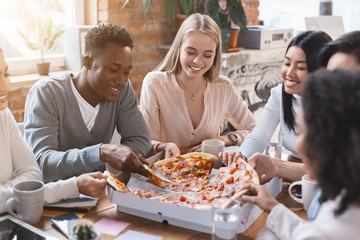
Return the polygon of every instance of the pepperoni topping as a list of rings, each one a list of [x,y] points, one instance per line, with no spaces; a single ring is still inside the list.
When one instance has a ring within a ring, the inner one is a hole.
[[[226,180],[226,183],[229,184],[233,183],[234,181],[234,179],[232,175],[231,177]]]

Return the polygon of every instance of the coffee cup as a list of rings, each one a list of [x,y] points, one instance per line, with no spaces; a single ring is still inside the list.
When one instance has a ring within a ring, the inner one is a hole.
[[[33,224],[39,222],[41,218],[43,210],[44,202],[44,183],[40,181],[34,180],[29,180],[18,183],[14,186],[13,191],[14,195],[6,201],[5,206],[6,210],[12,215],[28,223]]]
[[[296,201],[302,204],[303,204],[305,210],[307,211],[310,205],[318,190],[317,188],[317,184],[316,182],[309,179],[308,175],[303,175],[301,181],[297,181],[292,183],[289,188],[288,191],[290,196]],[[292,190],[295,186],[301,186],[301,198],[294,195],[294,194]]]
[[[214,163],[214,168],[218,168],[221,166],[222,162],[222,161],[218,159],[218,157],[219,153],[224,151],[225,147],[225,142],[221,140],[217,139],[206,139],[208,140],[203,140],[202,143],[201,151],[204,153],[208,153],[213,155],[217,157],[217,159]]]

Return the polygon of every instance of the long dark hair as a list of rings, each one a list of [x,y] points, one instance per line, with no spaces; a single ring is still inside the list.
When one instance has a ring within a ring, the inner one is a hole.
[[[322,192],[320,200],[321,203],[335,198],[341,194],[342,198],[339,207],[335,210],[335,214],[338,215],[344,212],[350,204],[356,204],[360,206],[360,126],[360,71],[347,71],[339,69],[332,71],[322,69],[308,76],[304,88],[302,98],[302,103],[306,128],[305,139],[306,153],[310,166],[314,169],[318,184]]]
[[[298,35],[292,39],[287,48],[286,53],[287,53],[290,47],[295,46],[300,47],[304,51],[306,58],[308,73],[313,72],[319,68],[318,55],[320,50],[324,45],[332,40],[329,35],[322,31],[307,31]],[[291,94],[286,93],[283,84],[282,93],[282,99],[284,118],[285,123],[289,129],[295,131],[295,117],[292,105],[293,97]]]

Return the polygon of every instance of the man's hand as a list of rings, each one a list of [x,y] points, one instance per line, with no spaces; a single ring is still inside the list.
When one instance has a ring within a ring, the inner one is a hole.
[[[180,155],[180,151],[178,147],[175,143],[171,143],[171,142],[169,143],[161,143],[156,147],[156,151],[160,152],[160,151],[164,150],[165,152],[165,156],[166,160],[168,158],[176,157]]]
[[[83,174],[77,177],[76,180],[79,192],[79,193],[90,196],[95,197],[99,197],[103,191],[104,191],[107,184],[106,177],[108,177],[100,172],[92,172],[94,173],[89,173]]]
[[[248,159],[248,163],[253,167],[258,174],[260,179],[260,183],[263,184],[271,180],[273,177],[278,176],[279,168],[279,166],[275,163],[277,163],[274,159],[269,156],[264,154],[256,153]]]
[[[245,185],[245,189],[251,190],[248,192],[255,195],[243,195],[240,200],[240,201],[244,203],[249,202],[255,204],[265,211],[269,213],[278,203],[278,202],[271,194],[267,189],[265,186],[260,185],[252,183]]]
[[[143,164],[148,164],[144,158],[144,157],[139,154],[136,150],[131,148],[124,145],[108,144],[102,144],[100,147],[100,158],[102,162],[105,162],[115,169],[119,171],[127,171],[141,174],[148,177],[150,173],[144,168]]]
[[[241,152],[220,152],[219,154],[219,158],[223,161],[226,166],[228,166],[230,165],[238,159],[239,157],[245,160],[246,160],[246,157],[243,156]]]

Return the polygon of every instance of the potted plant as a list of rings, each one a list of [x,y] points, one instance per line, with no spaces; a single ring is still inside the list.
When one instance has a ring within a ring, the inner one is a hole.
[[[171,25],[175,16],[179,20],[180,26],[184,20],[191,14],[191,11],[193,7],[193,0],[179,0],[180,5],[183,12],[183,14],[175,14],[176,1],[172,0],[165,0],[166,11],[167,13],[169,25],[170,23]]]
[[[169,24],[172,24],[175,17],[176,0],[164,0],[165,2],[165,10],[167,14]],[[191,14],[191,11],[193,7],[193,0],[179,0],[180,5],[182,10],[184,14],[184,16],[178,15],[177,16],[178,19],[182,19],[182,21],[188,16]],[[143,11],[144,15],[145,21],[147,21],[147,12],[150,11],[151,13],[151,10],[152,0],[142,0]],[[123,6],[123,8],[127,5],[130,0],[126,0]],[[199,1],[202,2],[202,0]]]
[[[71,239],[76,240],[96,240],[100,239],[100,234],[99,234],[95,231],[93,227],[93,223],[89,220],[85,219],[79,219],[75,221],[73,226],[72,228]]]
[[[246,16],[244,10],[242,6],[241,0],[209,0],[207,6],[207,14],[215,20],[219,27],[221,31],[222,39],[222,48],[223,52],[227,52],[229,48],[229,40],[231,36],[232,23],[238,26],[240,29],[232,28],[235,30],[234,33],[235,42],[237,43],[238,30],[247,31],[246,22]]]
[[[39,20],[38,26],[36,30],[36,36],[35,41],[30,40],[22,31],[18,29],[18,33],[23,39],[27,47],[32,50],[37,50],[40,52],[41,58],[41,63],[37,64],[39,75],[48,75],[49,71],[50,63],[44,61],[44,55],[45,51],[51,51],[55,50],[55,41],[65,32],[62,30],[58,31],[54,31],[53,28],[53,21],[51,20],[46,24],[48,25],[43,25],[41,20]]]

